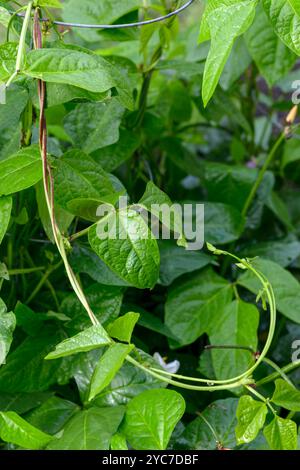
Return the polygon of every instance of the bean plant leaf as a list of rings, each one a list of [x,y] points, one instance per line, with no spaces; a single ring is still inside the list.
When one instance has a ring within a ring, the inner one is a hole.
[[[129,312],[124,315],[116,319],[112,324],[108,325],[107,330],[111,337],[120,340],[118,341],[126,342],[130,343],[132,334],[135,326],[139,319],[140,314],[135,312]]]
[[[64,429],[62,436],[58,439],[51,441],[47,447],[48,450],[108,450],[112,436],[116,433],[122,420],[125,410],[123,406],[100,408],[93,407],[75,414],[75,415],[67,424]]]
[[[58,49],[53,48],[49,49],[44,49],[34,50],[28,53],[26,66],[24,72],[27,76],[40,79],[52,83],[58,83],[70,85],[85,89],[92,92],[104,92],[114,87],[116,84],[113,74],[114,68],[103,58],[96,55],[93,55],[80,51],[68,49]]]
[[[158,389],[144,392],[131,400],[127,407],[123,431],[128,441],[135,450],[162,450],[166,449],[172,433],[176,425],[182,416],[185,410],[185,402],[181,395],[174,391],[170,390],[156,390]]]
[[[54,161],[54,177],[56,188],[55,196],[58,204],[66,210],[72,213],[80,215],[88,219],[97,220],[97,210],[101,203],[115,203],[119,195],[114,189],[112,182],[108,174],[89,156],[79,150],[70,150],[60,158]]]
[[[94,283],[85,290],[86,297],[92,310],[100,323],[105,325],[119,316],[123,295],[123,289],[116,286],[108,286],[96,283]],[[67,325],[72,331],[77,330],[81,331],[91,326],[85,310],[75,293],[73,293],[65,297],[61,305],[61,311],[66,315],[72,319]]]
[[[256,1],[245,1],[229,6],[223,6],[212,11],[207,18],[208,23],[211,36],[211,46],[205,66],[203,81],[202,95],[204,106],[206,106],[214,92],[226,62],[229,56],[235,39],[249,28],[254,18],[255,14]]]
[[[118,433],[113,436],[112,437],[110,445],[111,450],[117,451],[120,450],[128,450],[128,448],[125,436],[119,433]]]
[[[179,345],[190,344],[205,332],[210,331],[221,316],[223,309],[231,302],[232,294],[231,285],[224,279],[216,274],[209,268],[190,276],[184,281],[173,284],[169,291],[165,309],[165,323],[178,340]]]
[[[53,396],[47,400],[40,406],[33,410],[26,416],[26,420],[32,425],[49,434],[53,435],[59,432],[79,409],[78,405],[68,400],[59,397]]]
[[[175,244],[167,241],[162,241],[159,245],[161,261],[160,272],[159,278],[162,285],[167,286],[171,284],[174,280],[184,274],[198,270],[206,266],[212,262],[211,257],[200,251],[189,251],[185,250],[181,247],[176,246]]]
[[[245,222],[244,218],[238,210],[232,205],[220,203],[206,202],[204,208],[204,228],[205,240],[209,241],[214,244],[219,245],[226,244],[238,239],[243,231]]]
[[[103,327],[99,324],[91,327],[72,337],[65,340],[57,345],[54,351],[53,351],[46,356],[45,359],[55,359],[61,357],[67,356],[81,352],[84,352],[103,347],[108,345],[112,342]]]
[[[283,379],[279,379],[275,381],[275,390],[271,400],[277,405],[289,410],[297,412],[300,411],[300,391],[293,387]]]
[[[2,241],[7,230],[10,219],[12,207],[12,198],[10,197],[1,197],[0,200],[0,245]]]
[[[124,110],[116,100],[102,103],[84,103],[80,104],[65,117],[64,122],[64,128],[76,147],[82,149],[85,153],[89,154],[99,149],[113,144],[119,140],[119,128]]]
[[[144,371],[139,369],[126,361],[117,373],[108,387],[105,388],[96,398],[92,403],[98,406],[113,406],[127,404],[131,401],[132,398],[147,390],[161,388],[166,388],[167,385],[165,381],[162,381]],[[138,350],[142,362],[148,366],[159,368],[160,367],[153,357],[140,350]]]
[[[0,298],[0,366],[5,363],[6,357],[9,351],[13,338],[13,334],[16,324],[16,319],[14,313],[10,312],[7,312],[6,307],[2,300]]]
[[[180,439],[180,447],[185,449],[200,450],[215,450],[217,446],[233,449],[236,445],[235,428],[237,424],[236,411],[238,403],[238,398],[227,398],[219,400],[213,402],[202,411],[200,416],[189,423]],[[214,432],[212,430],[207,423],[207,422],[211,424]]]
[[[268,409],[265,403],[254,400],[251,396],[242,396],[239,401],[236,414],[237,415],[238,423],[235,431],[236,433],[237,445],[241,444],[248,443],[254,440],[257,436],[260,430],[264,425]]]
[[[18,43],[14,42],[8,42],[0,45],[0,82],[4,82],[9,79],[14,70],[17,55],[18,47]]]
[[[251,55],[259,69],[262,75],[266,80],[271,87],[288,72],[294,64],[296,60],[296,56],[279,38],[276,34],[266,14],[261,5],[259,5],[254,22],[245,35],[247,46]]]
[[[283,42],[288,47],[298,55],[300,54],[300,42],[299,38],[300,24],[300,14],[298,2],[294,0],[263,0],[263,6],[268,17],[276,33]]]
[[[118,371],[121,367],[126,357],[130,352],[133,348],[133,345],[125,345],[120,343],[116,343],[109,347],[109,348],[100,359],[96,367],[93,375],[91,381],[89,398],[89,402],[91,400],[104,389],[108,386]]]
[[[52,440],[52,436],[49,435],[41,431],[30,424],[13,411],[7,412],[0,412],[0,436],[3,441],[15,444],[22,447],[26,449],[34,450],[41,449],[45,448],[48,443]]]
[[[0,9],[0,24],[7,28],[9,24],[11,18],[11,14],[9,13],[7,9],[1,6]]]
[[[60,0],[35,0],[35,2],[36,6],[45,7],[62,8],[62,4],[61,4]]]
[[[224,307],[223,311],[220,311],[218,317],[214,317],[214,321],[209,325],[208,330],[209,338],[212,345],[231,345],[249,347],[252,351],[256,351],[257,345],[257,333],[259,322],[259,312],[255,305],[250,304],[240,300],[236,300]],[[220,350],[216,349],[211,351],[214,370],[217,378],[222,379],[231,378],[233,369],[238,375],[244,372],[254,363],[253,353],[240,349],[232,349]]]
[[[92,248],[97,254],[109,267],[114,272],[120,277],[132,285],[138,288],[153,288],[158,278],[160,258],[158,246],[143,218],[135,211],[131,209],[125,209],[118,211],[111,211],[108,215],[98,222],[97,226],[92,226],[89,231],[89,241]]]
[[[0,195],[9,195],[23,190],[32,186],[42,178],[42,163],[38,146],[30,146],[32,147],[25,148],[5,159],[0,161]]]
[[[64,5],[64,20],[66,21],[77,22],[79,17],[84,22],[90,24],[109,24],[114,22],[126,14],[139,8],[141,4],[139,0],[123,0],[121,4],[118,0],[110,1],[106,0],[100,3],[96,0],[91,0],[88,2],[83,2],[80,6],[76,0],[68,0]],[[92,30],[88,30],[84,31],[79,31],[79,33],[85,40],[93,42],[99,39],[99,35]]]
[[[8,356],[6,363],[0,368],[0,391],[8,393],[34,392],[45,391],[53,384],[57,382],[57,375],[60,365],[60,361],[44,361],[44,357],[50,352],[57,343],[62,340],[61,333],[57,331],[57,327],[45,327],[37,336],[33,338],[29,336],[16,348]]]
[[[276,415],[269,425],[264,428],[264,434],[272,450],[297,450],[297,426],[295,422],[289,419],[284,419]]]
[[[158,219],[166,229],[171,230],[176,233],[178,237],[177,242],[178,246],[187,246],[183,231],[182,211],[181,206],[177,204],[173,204],[169,197],[162,191],[150,180],[147,185],[145,192],[138,204],[140,206],[144,208]],[[168,233],[165,238],[171,238]]]
[[[201,18],[200,32],[199,37],[199,43],[209,40],[211,37],[210,29],[208,21],[208,18],[212,12],[218,8],[230,6],[237,4],[241,2],[241,0],[208,0],[205,5],[205,9]]]

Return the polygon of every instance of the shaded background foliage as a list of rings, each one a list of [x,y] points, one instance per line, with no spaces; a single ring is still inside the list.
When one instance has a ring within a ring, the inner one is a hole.
[[[278,415],[273,422],[264,402],[254,401],[241,389],[202,393],[172,387],[128,363],[116,365],[111,381],[89,401],[90,383],[95,369],[106,353],[96,349],[48,361],[44,359],[60,342],[87,329],[91,325],[83,307],[72,292],[55,246],[43,190],[38,137],[39,106],[35,78],[47,80],[48,147],[55,183],[56,219],[66,237],[82,231],[95,221],[95,208],[103,199],[115,205],[119,194],[128,194],[131,202],[140,202],[147,186],[146,199],[167,201],[205,203],[205,240],[244,257],[259,257],[254,263],[267,277],[274,288],[279,317],[269,357],[281,367],[291,361],[292,343],[299,338],[300,310],[299,261],[300,249],[300,196],[299,187],[300,135],[297,126],[287,131],[247,212],[243,210],[260,170],[278,137],[287,129],[284,120],[290,110],[294,81],[298,79],[299,44],[295,38],[300,28],[300,12],[293,0],[233,1],[208,1],[204,15],[204,2],[196,2],[181,18],[139,29],[101,31],[60,28],[46,32],[47,51],[29,51],[24,72],[7,91],[7,103],[0,106],[0,283],[1,287],[0,320],[1,355],[0,384],[0,448],[97,449],[124,449],[128,445],[137,449],[249,449],[296,449],[300,406],[299,371],[289,375],[292,382],[277,380],[273,401]],[[241,273],[223,257],[216,257],[206,249],[192,253],[170,240],[139,247],[142,261],[136,270],[126,270],[118,246],[110,257],[110,246],[99,246],[91,230],[88,237],[74,237],[69,260],[99,321],[106,327],[128,312],[139,313],[132,340],[144,361],[160,368],[152,356],[156,351],[169,362],[179,360],[181,374],[220,380],[242,373],[254,361],[252,352],[240,350],[205,350],[206,345],[243,345],[257,352],[266,340],[269,319],[260,300],[254,305],[259,285],[248,272]],[[55,14],[68,21],[94,22],[127,22],[137,20],[141,1],[106,2],[67,0]],[[0,2],[2,35],[0,81],[6,82],[14,68],[17,45],[4,43],[9,17],[6,9],[15,2]],[[77,60],[90,54],[88,77],[71,78],[70,69],[58,78],[53,67],[57,56]],[[170,10],[175,2],[145,1],[143,13],[146,18]],[[273,10],[283,7],[284,21],[294,23],[295,34],[290,34],[288,24],[283,31]],[[9,40],[17,42],[23,20],[15,18]],[[254,376],[258,382],[273,371],[271,364],[263,364]],[[273,396],[274,384],[261,382],[262,395]],[[58,6],[58,2],[50,0],[39,5]],[[160,424],[164,425],[163,437],[156,432]],[[251,416],[245,424],[243,412]],[[106,72],[103,82],[98,70]],[[137,230],[144,229],[137,218]],[[32,44],[28,33],[27,46]]]

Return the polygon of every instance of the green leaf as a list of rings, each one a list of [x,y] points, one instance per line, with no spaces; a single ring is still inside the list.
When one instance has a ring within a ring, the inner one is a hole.
[[[232,86],[243,74],[248,68],[251,63],[251,57],[247,49],[245,41],[243,37],[238,37],[234,44],[227,62],[223,70],[222,74],[220,78],[220,85],[224,91],[229,91]]]
[[[116,143],[100,149],[93,153],[92,158],[98,163],[107,171],[113,171],[121,165],[132,157],[134,153],[138,148],[140,144],[140,136],[133,132],[125,129],[120,129],[120,134],[119,139]]]
[[[179,247],[172,243],[167,241],[162,241],[159,245],[161,262],[160,267],[160,273],[159,278],[162,285],[167,286],[171,284],[174,280],[184,274],[198,270],[210,264],[212,260],[211,257],[200,251],[189,251],[185,250],[181,247]]]
[[[255,400],[251,397],[245,395],[240,398],[236,413],[238,421],[238,424],[235,431],[238,445],[251,442],[256,438],[260,430],[264,425],[268,409],[266,404]]]
[[[122,303],[123,289],[115,286],[107,286],[95,283],[88,287],[85,291],[87,300],[92,310],[101,324],[105,325],[118,317]],[[72,319],[67,325],[71,330],[82,330],[88,328],[90,325],[90,321],[86,314],[85,310],[75,293],[66,296],[61,305],[60,311]]]
[[[288,165],[292,163],[296,162],[300,160],[300,145],[298,139],[290,139],[292,140],[287,140],[284,147],[284,151],[282,159],[281,168],[284,169]]]
[[[253,261],[254,266],[265,275],[271,284],[274,290],[277,307],[280,312],[286,317],[297,323],[300,323],[300,285],[296,278],[289,272],[277,264],[271,261],[262,259],[258,259]],[[254,275],[247,271],[239,278],[238,283],[248,289],[252,292],[257,294],[261,287],[260,283]]]
[[[22,415],[39,406],[53,395],[53,392],[47,392],[25,393],[4,393],[0,392],[0,409],[3,411],[14,411],[17,413]]]
[[[65,117],[64,122],[64,128],[67,133],[72,139],[74,145],[89,154],[99,149],[113,144],[119,140],[119,128],[124,110],[117,101],[114,99],[106,103],[84,103],[80,104]]]
[[[81,215],[85,218],[89,218],[93,217],[93,221],[98,219],[96,214],[98,206],[105,202],[114,204],[120,195],[114,189],[109,176],[93,159],[81,151],[74,149],[69,151],[60,158],[55,160],[54,165],[55,195],[57,203],[66,210],[72,213]],[[86,209],[84,204],[86,201]]]
[[[245,220],[237,209],[230,205],[219,203],[205,202],[205,211],[204,220],[205,222],[204,227],[205,239],[213,244],[219,245],[226,244],[238,239],[242,233],[244,229]]]
[[[128,450],[128,448],[125,436],[119,433],[118,433],[113,436],[112,437],[110,445],[110,449],[114,451],[123,450]]]
[[[21,137],[21,128],[20,117],[25,107],[28,100],[28,94],[27,90],[18,86],[13,86],[6,90],[6,104],[1,104],[0,109],[0,160],[1,160],[15,153],[19,150]]]
[[[202,412],[200,416],[188,424],[180,440],[183,441],[184,449],[199,450],[215,450],[218,444],[222,447],[229,448],[234,448],[236,444],[235,429],[237,423],[236,410],[238,403],[238,398],[228,398],[226,399],[218,400],[213,402]],[[214,433],[212,431],[207,422],[212,426]]]
[[[0,391],[9,393],[24,392],[31,392],[44,391],[57,381],[57,373],[60,366],[60,361],[47,362],[43,360],[47,354],[62,338],[61,333],[57,331],[57,327],[46,327],[41,331],[37,337],[33,338],[29,336],[8,356],[6,364],[1,367],[0,372]]]
[[[259,312],[255,305],[250,304],[240,300],[235,300],[230,304],[226,305],[224,309],[220,311],[218,317],[212,316],[212,322],[208,325],[207,330],[209,335],[210,343],[214,345],[232,345],[249,347],[256,352],[257,344],[257,333],[259,322]],[[215,374],[218,379],[226,379],[231,377],[233,371],[236,376],[246,371],[249,366],[253,364],[254,360],[252,352],[237,349],[217,350],[211,350],[214,370]]]
[[[167,301],[165,307],[165,323],[170,330],[178,339],[179,345],[189,344],[193,342],[210,328],[220,317],[221,313],[227,304],[231,303],[232,295],[232,290],[231,285],[226,280],[214,273],[212,269],[208,268],[196,274],[190,276],[184,281],[174,283],[169,290]]]
[[[8,42],[0,45],[0,82],[4,82],[8,80],[14,71],[17,54],[18,48],[18,42]]]
[[[34,5],[35,3],[35,6],[45,7],[58,8],[62,8],[62,4],[61,4],[60,0],[35,0]]]
[[[53,441],[48,445],[47,450],[109,450],[109,447],[112,436],[116,433],[122,420],[125,411],[124,407],[113,407],[99,408],[93,407],[75,414],[75,415],[66,425],[60,438]]]
[[[247,32],[245,36],[248,49],[258,68],[263,77],[265,78],[269,86],[271,87],[278,81],[287,74],[294,64],[296,60],[296,56],[290,49],[286,47],[275,33],[272,26],[261,5],[259,5],[254,22]]]
[[[71,85],[93,92],[104,92],[116,86],[116,81],[114,77],[114,67],[107,61],[103,58],[94,54],[90,54],[80,51],[69,49],[58,49],[52,48],[50,49],[42,49],[30,51],[27,55],[27,62],[23,73],[30,77],[40,79],[47,82]],[[119,71],[116,70],[116,76]]]
[[[3,441],[17,445],[27,449],[33,450],[42,449],[48,444],[53,437],[41,431],[30,424],[14,412],[10,411],[11,412],[0,412],[0,436]]]
[[[242,210],[248,196],[257,177],[257,171],[243,166],[212,162],[207,162],[205,165],[205,186],[208,192],[209,201],[214,202],[222,202],[235,207],[240,211]]]
[[[9,24],[11,17],[10,13],[8,12],[6,8],[0,7],[0,24],[7,28]]]
[[[118,276],[112,271],[109,268],[96,254],[89,246],[82,245],[78,245],[74,246],[74,247],[69,259],[73,268],[74,272],[79,273],[84,273],[89,275],[93,280],[105,285],[110,286],[129,286],[129,284]]]
[[[141,7],[140,0],[122,0],[122,2],[115,0],[106,0],[99,2],[96,0],[90,0],[87,2],[83,2],[79,5],[77,0],[68,0],[64,5],[64,12],[63,17],[65,21],[72,22],[78,22],[78,18],[80,18],[82,22],[90,24],[108,24],[113,23],[124,15],[133,11]],[[77,32],[87,41],[95,42],[99,40],[99,34],[92,30],[87,30],[83,31],[81,30]]]
[[[271,400],[273,402],[277,405],[289,410],[297,412],[300,411],[300,391],[282,379],[275,380],[275,390]]]
[[[275,416],[271,423],[265,427],[264,431],[264,435],[267,439],[268,443],[272,450],[297,450],[297,426],[295,422],[291,420]]]
[[[173,204],[170,198],[151,181],[149,181],[144,194],[140,200],[138,205],[144,208],[149,212],[154,215],[157,219],[161,221],[162,225],[169,230],[171,230],[177,234],[177,245],[186,247],[187,245],[183,231],[183,223],[181,206]]]
[[[205,66],[203,81],[202,95],[204,106],[207,105],[214,92],[226,62],[230,54],[235,39],[249,28],[254,18],[255,14],[256,1],[242,1],[234,5],[221,7],[214,10],[208,15],[207,20],[211,37],[211,45]]]
[[[120,340],[118,341],[126,342],[130,343],[132,334],[135,326],[139,319],[140,315],[141,314],[133,312],[129,312],[124,315],[116,319],[113,323],[108,326],[107,330],[111,337]]]
[[[44,359],[55,359],[79,353],[88,351],[106,346],[110,344],[111,340],[102,326],[103,325],[98,324],[91,327],[83,331],[72,337],[65,340],[57,345],[54,351],[50,352]]]
[[[13,332],[15,328],[16,324],[16,320],[15,315],[11,312],[6,312],[6,306],[0,298],[0,366],[5,363],[6,357],[9,351],[13,338]]]
[[[94,405],[99,406],[115,406],[129,403],[131,399],[140,394],[146,390],[161,388],[166,388],[166,382],[163,382],[134,366],[129,363],[125,362],[122,367],[117,373],[108,387],[105,388],[96,398],[93,402]],[[138,351],[143,363],[144,363],[148,366],[159,368],[160,367],[156,361],[152,357],[140,350]]]
[[[298,55],[300,54],[300,40],[299,36],[300,28],[300,15],[299,6],[295,0],[263,0],[263,6],[268,17],[273,27],[275,32],[283,42],[289,48]]]
[[[116,343],[109,347],[109,348],[100,359],[96,367],[92,377],[90,388],[89,401],[93,399],[98,394],[106,387],[108,386],[118,371],[121,367],[126,357],[130,352],[133,348],[133,345],[125,345],[120,343]]]
[[[1,244],[8,227],[10,219],[12,207],[12,198],[10,197],[1,197],[0,200],[0,244]]]
[[[92,226],[89,231],[89,241],[92,248],[97,254],[109,267],[114,272],[120,277],[135,287],[143,289],[148,288],[153,288],[158,279],[160,258],[158,246],[143,218],[138,213],[131,209],[123,209],[119,211],[113,211],[98,222],[97,226]]]
[[[50,240],[54,243],[54,237],[50,218],[46,200],[44,190],[44,186],[41,180],[35,187],[36,192],[36,196],[38,207],[39,216],[44,229],[46,234]],[[61,233],[67,233],[67,231],[74,218],[73,214],[71,214],[65,210],[60,206],[56,204],[55,207],[55,215],[56,221]]]
[[[37,183],[42,177],[42,164],[38,146],[33,146],[22,149],[17,153],[5,159],[0,161],[0,195],[7,195],[27,189]]]
[[[229,6],[240,3],[242,1],[240,0],[207,0],[206,2],[205,9],[201,18],[200,32],[199,39],[199,43],[206,41],[210,39],[211,39],[210,29],[208,21],[208,18],[212,12],[218,8]]]
[[[157,389],[144,392],[131,400],[127,407],[123,431],[128,441],[133,448],[137,450],[162,450],[166,449],[172,433],[176,425],[181,418],[185,410],[185,402],[182,396],[174,391]]]
[[[300,254],[300,242],[297,241],[297,238],[292,235],[279,240],[270,241],[254,243],[249,246],[243,248],[239,253],[239,257],[246,257],[251,258],[257,256],[273,261],[278,264],[284,268],[290,265]]]
[[[46,401],[39,407],[34,410],[26,416],[27,421],[32,425],[40,429],[45,432],[53,435],[60,431],[74,414],[79,411],[79,407],[74,403],[70,401],[54,396]]]

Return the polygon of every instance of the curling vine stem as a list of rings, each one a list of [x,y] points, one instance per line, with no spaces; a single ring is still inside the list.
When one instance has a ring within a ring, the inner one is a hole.
[[[276,304],[274,294],[272,287],[268,281],[263,274],[257,271],[250,263],[245,260],[239,258],[235,255],[221,250],[216,250],[216,254],[222,254],[227,255],[233,258],[243,265],[255,275],[260,281],[267,296],[269,302],[270,314],[270,324],[268,336],[264,347],[260,355],[254,365],[245,372],[244,373],[230,379],[222,380],[213,380],[209,381],[206,379],[197,378],[193,378],[181,375],[175,374],[170,373],[166,371],[161,372],[163,375],[185,380],[192,380],[195,382],[211,382],[215,384],[223,384],[225,383],[230,384],[240,380],[251,375],[262,362],[266,356],[269,350],[274,335],[276,323]]]

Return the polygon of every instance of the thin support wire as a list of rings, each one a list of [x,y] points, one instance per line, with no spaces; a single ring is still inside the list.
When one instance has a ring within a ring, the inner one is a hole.
[[[52,21],[47,18],[40,18],[40,21],[45,22],[49,22],[56,25],[76,28],[99,29],[122,29],[136,27],[140,27],[148,25],[166,20],[170,18],[179,14],[189,7],[196,0],[188,0],[185,4],[173,11],[163,16],[148,20],[141,21],[137,22],[122,24],[88,24],[77,23],[58,21]],[[24,17],[24,14],[16,14],[15,16]]]

